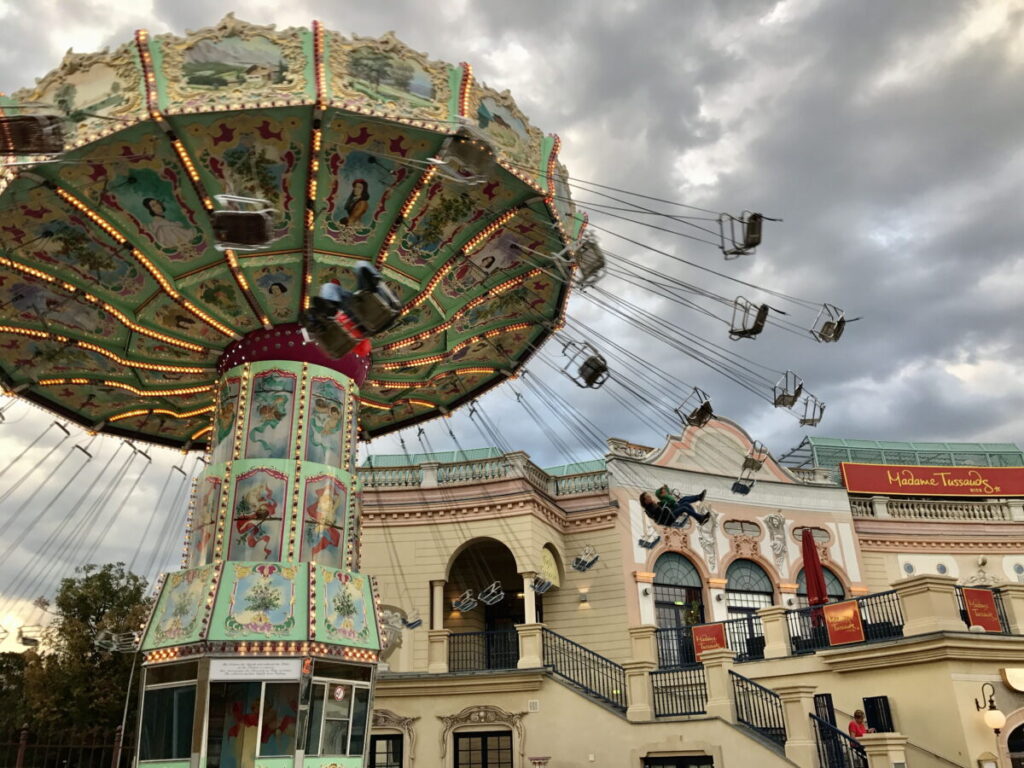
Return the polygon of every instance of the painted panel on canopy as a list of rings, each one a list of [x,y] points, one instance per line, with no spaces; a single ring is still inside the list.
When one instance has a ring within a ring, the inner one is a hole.
[[[119,364],[96,352],[54,341],[38,339],[11,333],[0,333],[0,347],[3,351],[3,361],[11,366],[5,371],[17,382],[33,380],[50,377],[73,377],[79,375],[95,374],[103,376],[123,376],[124,369]]]
[[[226,263],[222,262],[212,267],[195,273],[179,281],[179,289],[188,298],[216,318],[242,333],[252,330],[260,326],[259,322]]]
[[[206,615],[208,594],[214,587],[217,569],[213,564],[200,568],[169,573],[165,580],[153,615],[147,626],[147,632],[140,648],[145,651],[156,648],[179,645],[195,642],[202,638],[204,626],[203,620]]]
[[[129,350],[131,358],[156,362],[162,362],[184,366],[191,366],[208,367],[212,370],[219,356],[219,350],[215,348],[209,348],[202,352],[198,352],[182,348],[151,337],[135,333],[130,341]],[[175,335],[187,337],[187,332],[179,330]],[[192,339],[192,343],[203,343]],[[159,332],[166,332],[162,327]]]
[[[233,340],[209,325],[197,316],[177,303],[170,296],[160,293],[140,310],[138,320],[146,325],[215,349],[222,349]]]
[[[274,367],[250,372],[246,430],[243,442],[243,457],[250,458],[284,459],[293,456],[297,420],[303,418],[305,414],[296,414],[298,403],[298,374]]]
[[[404,398],[421,399],[442,404],[452,402],[473,391],[489,380],[500,374],[500,365],[480,365],[468,366],[464,364],[449,371],[443,371],[436,373],[428,379],[409,389],[397,380],[375,380],[372,387],[364,387],[368,397],[400,401]],[[485,369],[467,373],[467,368]]]
[[[504,185],[494,182],[484,185],[471,186],[451,181],[436,175],[419,196],[407,219],[409,225],[400,228],[398,236],[387,257],[388,263],[403,271],[426,278],[432,276],[451,257],[461,244],[481,230],[502,212],[524,198],[526,191],[522,185]]]
[[[390,362],[402,359],[411,359],[439,353],[447,349],[448,345],[445,331],[438,331],[411,341],[400,348],[388,349],[383,347],[384,342],[377,342],[382,345],[373,349],[373,361],[377,363],[386,361]],[[418,320],[420,307],[410,311],[409,315],[414,315],[411,323],[417,327],[425,325]],[[414,334],[406,327],[399,338],[404,338]],[[424,311],[430,315],[434,315],[437,311],[430,308]],[[371,372],[371,378],[378,369],[375,368]],[[387,344],[393,340],[389,338]]]
[[[294,321],[298,318],[301,295],[302,265],[303,261],[301,254],[276,254],[271,256],[255,256],[241,257],[240,262],[241,270],[250,286],[251,291],[266,316],[275,324]]]
[[[431,301],[427,300],[411,308],[399,317],[395,324],[385,332],[374,337],[374,344],[375,348],[383,347],[396,341],[403,340],[436,327],[443,322],[443,317],[437,307]]]
[[[371,404],[373,402],[389,405],[386,398],[376,397],[370,392],[364,394],[365,398],[360,411],[360,423],[363,428],[371,432],[401,422],[408,421],[425,414],[437,414],[436,407],[427,406],[420,404],[401,404],[393,414],[390,407],[382,409]]]
[[[170,410],[180,413],[190,411],[210,405],[212,401],[210,393],[201,393],[186,395],[143,397],[121,387],[104,385],[101,380],[86,384],[65,384],[42,387],[39,390],[45,392],[48,398],[72,410],[83,413],[87,412],[95,416],[98,421],[103,421],[122,413],[139,409],[150,409],[154,408]]]
[[[437,301],[453,313],[461,310],[466,300],[480,295],[504,281],[539,267],[547,272],[558,273],[550,259],[538,254],[558,252],[561,246],[548,218],[530,209],[522,209],[504,225],[491,233],[468,257],[457,259],[445,273],[434,292]]]
[[[82,161],[55,166],[59,183],[100,213],[134,245],[142,250],[167,275],[176,276],[201,266],[221,260],[223,256],[212,247],[214,242],[209,215],[204,209],[185,170],[163,132],[153,122],[120,131],[116,137],[107,139],[74,154]]]
[[[120,308],[132,307],[160,289],[145,269],[131,254],[109,237],[82,213],[37,182],[19,177],[4,194],[0,206],[0,231],[4,249],[16,249],[18,261],[32,264],[97,296]]]
[[[354,110],[369,110],[377,114],[410,119],[445,121],[451,118],[450,109],[453,87],[457,88],[461,71],[445,63],[428,59],[426,55],[413,50],[389,33],[378,39],[355,36],[352,40],[330,31],[324,34],[329,99],[332,103]]]
[[[304,217],[308,157],[307,148],[311,129],[308,109],[267,109],[258,111],[221,114],[177,116],[169,120],[187,149],[200,176],[202,185],[210,195],[227,194],[267,201],[268,207],[273,209],[271,239],[264,249],[278,251],[296,250],[302,247],[305,232]]]
[[[214,373],[212,368],[209,373],[186,373],[167,371],[157,371],[135,368],[133,372],[139,381],[141,386],[153,389],[201,386],[208,385],[211,398],[214,391],[214,384],[212,380]]]
[[[279,31],[272,26],[260,26],[236,19],[229,14],[216,25],[189,34],[187,39],[167,34],[153,38],[150,43],[161,111],[172,113],[196,110],[229,109],[234,105],[309,102],[315,98],[311,31],[305,28],[291,28]]]
[[[469,92],[467,116],[489,137],[502,158],[513,168],[535,180],[541,180],[543,169],[541,151],[542,132],[529,124],[527,118],[519,109],[508,91],[498,92],[474,79]]]
[[[18,90],[11,98],[9,102],[21,104],[33,103],[51,105],[68,117],[63,126],[66,147],[123,128],[125,120],[144,119],[148,117],[145,99],[144,77],[136,46],[128,42],[109,53],[67,53],[60,67],[38,80],[35,86]],[[52,113],[53,109],[43,109],[43,113]]]
[[[144,414],[126,419],[122,419],[107,426],[143,434],[143,440],[147,436],[176,441],[185,442],[195,433],[209,426],[210,412],[203,413],[185,418],[176,418],[161,414]]]
[[[403,157],[424,160],[436,151],[440,141],[436,136],[402,125],[390,124],[357,116],[341,114],[335,111],[325,120],[320,163],[317,180],[318,196],[322,199],[315,240],[316,248],[323,250],[335,250],[342,246],[346,252],[372,259],[376,256],[393,221],[425,169],[402,161]]]
[[[316,598],[316,641],[377,650],[380,646],[376,623],[375,602],[369,577],[362,574],[312,565],[315,570],[317,579]]]
[[[304,564],[295,563],[226,562],[210,626],[208,640],[305,640],[307,632],[308,590],[308,576]]]
[[[84,299],[80,295],[63,290],[41,279],[0,268],[0,323],[65,335],[70,337],[103,343],[107,348],[122,350],[127,341],[129,331],[120,321],[100,307]]]
[[[455,318],[450,329],[450,340],[454,343],[493,328],[519,321],[536,323],[541,319],[553,319],[557,313],[556,302],[563,284],[544,274],[526,278],[524,283],[485,300]]]

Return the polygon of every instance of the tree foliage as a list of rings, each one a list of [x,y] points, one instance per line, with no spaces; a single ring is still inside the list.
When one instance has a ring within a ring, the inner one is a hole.
[[[109,732],[120,725],[135,655],[99,650],[93,642],[101,630],[119,633],[138,630],[146,620],[150,606],[145,579],[129,572],[122,563],[102,565],[86,565],[77,569],[73,577],[63,579],[52,604],[45,602],[53,617],[38,649],[0,655],[0,733],[17,731],[24,723],[35,732],[59,730]]]

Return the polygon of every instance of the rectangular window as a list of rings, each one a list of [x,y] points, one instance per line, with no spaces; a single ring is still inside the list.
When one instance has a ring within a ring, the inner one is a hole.
[[[308,756],[358,756],[364,753],[370,691],[369,687],[358,683],[327,680],[315,680],[311,688],[310,714],[304,753]]]
[[[376,735],[371,737],[369,768],[403,768],[403,736],[398,734],[390,734],[388,735]]]
[[[488,732],[486,733],[475,733],[455,734],[455,768],[513,768],[511,732]]]
[[[192,738],[196,691],[196,684],[146,689],[144,698],[139,751],[139,761],[156,760],[188,760],[192,750]]]

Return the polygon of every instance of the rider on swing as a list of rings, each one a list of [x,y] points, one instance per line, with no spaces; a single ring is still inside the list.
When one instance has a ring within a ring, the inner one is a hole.
[[[703,501],[706,495],[706,489],[697,495],[685,496],[680,497],[665,485],[656,491],[654,496],[649,492],[641,493],[640,502],[649,518],[659,525],[665,527],[684,527],[685,520],[680,524],[679,519],[685,515],[694,518],[699,525],[705,523],[709,517],[709,513],[700,513],[692,506],[696,502]]]

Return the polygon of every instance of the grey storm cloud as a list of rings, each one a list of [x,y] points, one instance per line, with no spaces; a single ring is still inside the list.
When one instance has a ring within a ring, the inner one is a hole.
[[[214,24],[229,10],[256,24],[305,25],[314,18],[343,33],[376,36],[388,31],[436,59],[471,62],[478,78],[499,89],[509,88],[534,125],[562,137],[562,158],[574,177],[716,211],[756,210],[785,220],[768,224],[759,253],[727,263],[713,246],[627,223],[593,210],[592,223],[738,279],[814,302],[833,302],[859,317],[837,345],[818,345],[806,334],[772,327],[755,341],[728,342],[724,324],[652,294],[652,290],[608,278],[601,287],[753,361],[766,378],[795,369],[828,407],[818,435],[882,439],[1019,441],[1024,429],[1024,395],[1013,384],[1024,372],[1018,306],[1024,279],[1019,213],[1024,191],[1024,89],[1024,3],[917,0],[841,3],[818,0],[687,2],[672,0],[549,0],[367,3],[251,2],[241,9],[219,0],[155,0],[151,3],[45,1],[0,3],[0,90],[13,91],[54,67],[77,29],[88,40],[111,46],[129,40],[134,26],[178,33]],[[596,456],[601,446],[558,420],[534,388],[551,388],[603,434],[655,445],[680,428],[669,415],[693,383],[710,392],[716,411],[737,421],[778,454],[796,444],[809,430],[725,377],[599,308],[594,292],[572,298],[569,314],[678,380],[677,399],[642,405],[643,420],[611,396],[622,388],[584,392],[536,359],[527,377],[482,398],[482,407],[513,449],[525,450],[542,466]],[[775,305],[778,297],[716,277],[605,233],[600,242],[616,255],[729,298],[742,294]],[[491,443],[463,413],[401,436],[409,453]],[[162,464],[141,486],[131,525],[145,525],[173,456],[160,451]],[[4,452],[18,451],[36,433],[0,425]],[[816,313],[808,306],[779,304],[789,322],[807,328]],[[644,364],[614,373],[640,385],[651,377]],[[657,224],[711,240],[709,233],[661,217]],[[402,452],[398,436],[374,443],[373,452]],[[580,184],[573,192],[578,199],[616,205]],[[514,397],[514,387],[544,419],[534,424]],[[559,360],[561,339],[547,343],[543,356]],[[662,212],[685,213],[687,209],[646,201]]]

